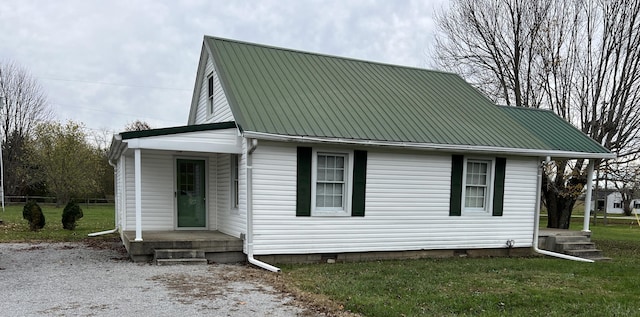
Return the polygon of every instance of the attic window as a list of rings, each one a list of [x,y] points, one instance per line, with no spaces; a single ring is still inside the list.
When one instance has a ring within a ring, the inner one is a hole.
[[[214,111],[214,82],[213,73],[208,76],[208,98],[207,96],[208,113],[209,115],[213,115]]]

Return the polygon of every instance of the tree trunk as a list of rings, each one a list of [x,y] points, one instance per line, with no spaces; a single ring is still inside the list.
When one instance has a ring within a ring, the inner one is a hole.
[[[547,219],[548,221],[547,228],[569,229],[571,219],[572,211],[576,201],[576,198],[568,195],[563,195],[559,193],[557,187],[549,184],[548,176],[544,176],[542,182],[542,192],[544,201],[547,208]]]

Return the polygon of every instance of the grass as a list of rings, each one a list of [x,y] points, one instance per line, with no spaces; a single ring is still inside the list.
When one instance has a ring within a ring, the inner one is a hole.
[[[283,280],[289,289],[304,294],[314,294],[339,303],[344,309],[366,316],[640,316],[640,275],[636,273],[640,266],[640,227],[624,224],[592,227],[594,240],[607,256],[614,258],[612,262],[584,263],[545,257],[515,258],[459,258],[306,265],[288,265],[283,267]]]
[[[544,257],[516,258],[459,258],[302,265],[287,265],[282,267],[284,273],[275,277],[285,289],[320,305],[328,305],[367,316],[640,316],[640,275],[636,273],[640,266],[640,226],[627,220],[613,220],[606,226],[601,224],[591,227],[594,242],[614,261],[589,264]],[[114,205],[83,207],[84,217],[78,221],[76,231],[62,230],[61,217],[62,209],[42,204],[47,223],[44,229],[36,232],[29,231],[28,224],[22,217],[22,206],[8,206],[0,217],[4,222],[0,227],[0,242],[82,241],[88,233],[111,229],[114,224]],[[571,225],[574,230],[581,228],[582,219],[576,218]]]
[[[72,231],[63,229],[61,221],[63,208],[56,208],[52,205],[42,204],[41,207],[45,216],[46,223],[44,228],[35,232],[29,230],[28,222],[22,218],[22,211],[23,205],[15,205],[7,206],[4,213],[0,211],[0,219],[4,220],[0,227],[0,242],[26,242],[49,241],[79,241],[85,239],[89,233],[112,229],[114,226],[114,205],[81,205],[84,216],[78,220],[76,229]]]

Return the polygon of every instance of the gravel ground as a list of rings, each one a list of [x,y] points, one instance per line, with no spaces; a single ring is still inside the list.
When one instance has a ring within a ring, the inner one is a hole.
[[[10,243],[0,244],[0,315],[5,316],[317,316],[318,314],[297,305],[293,298],[276,290],[255,277],[255,269],[240,265],[230,265],[212,264],[204,266],[160,266],[130,262],[121,249],[111,242],[110,245],[100,244],[88,245],[84,243]]]

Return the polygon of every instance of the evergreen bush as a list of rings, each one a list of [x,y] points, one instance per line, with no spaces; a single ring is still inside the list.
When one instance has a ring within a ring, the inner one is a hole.
[[[30,226],[30,230],[35,231],[42,229],[45,225],[45,217],[39,205],[34,201],[30,201],[25,204],[23,211],[23,219],[28,221]]]
[[[83,212],[79,205],[73,202],[69,202],[64,208],[62,216],[62,220],[63,228],[69,230],[74,230],[76,227],[76,221],[83,217]]]

